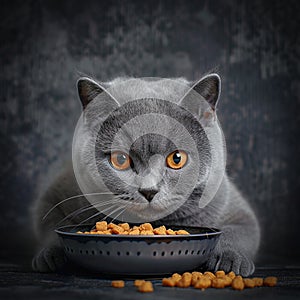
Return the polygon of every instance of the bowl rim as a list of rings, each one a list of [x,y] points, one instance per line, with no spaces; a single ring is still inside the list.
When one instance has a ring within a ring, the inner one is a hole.
[[[194,226],[169,225],[164,225],[169,228],[173,228],[177,227],[181,229],[188,230],[200,230],[206,231],[201,233],[195,233],[176,235],[135,235],[113,234],[88,234],[73,232],[69,232],[65,230],[70,229],[78,228],[78,232],[82,227],[94,226],[96,224],[84,224],[79,226],[77,225],[65,225],[55,229],[54,230],[58,235],[68,237],[74,237],[100,239],[98,238],[109,239],[135,239],[139,240],[148,239],[164,239],[168,238],[173,239],[183,239],[183,238],[187,239],[202,238],[204,237],[211,238],[214,236],[218,236],[222,234],[222,230],[210,227]]]

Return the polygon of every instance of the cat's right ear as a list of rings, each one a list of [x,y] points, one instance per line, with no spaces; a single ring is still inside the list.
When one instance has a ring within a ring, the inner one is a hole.
[[[99,95],[104,93],[109,98],[118,105],[120,105],[119,104],[115,98],[104,89],[100,84],[93,80],[87,77],[82,77],[77,81],[77,85],[78,93],[84,110],[86,108],[89,103]]]

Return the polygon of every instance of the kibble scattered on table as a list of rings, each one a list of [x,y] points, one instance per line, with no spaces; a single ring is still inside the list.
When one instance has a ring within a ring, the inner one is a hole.
[[[231,271],[227,275],[222,269],[214,273],[208,271],[203,273],[195,271],[190,273],[191,272],[185,272],[182,274],[175,273],[170,277],[162,279],[162,286],[167,287],[188,288],[192,287],[196,289],[200,289],[203,291],[208,288],[222,289],[230,286],[233,290],[238,290],[240,291],[246,288],[252,288],[265,286],[268,287],[274,287],[277,283],[277,278],[272,276],[264,278],[255,277],[253,278],[243,278],[242,276],[238,275]],[[144,293],[149,292],[153,292],[154,290],[153,286],[151,281],[141,280],[143,279],[138,279],[134,281],[134,286],[136,286],[138,291]],[[116,288],[121,288],[125,286],[124,281],[120,280],[118,281],[112,281],[111,285]]]

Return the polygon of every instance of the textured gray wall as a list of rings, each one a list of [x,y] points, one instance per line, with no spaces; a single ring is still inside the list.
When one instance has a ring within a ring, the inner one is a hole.
[[[228,150],[228,170],[232,178],[248,198],[258,215],[263,229],[262,260],[268,261],[267,256],[271,253],[286,261],[299,260],[300,248],[294,236],[299,236],[299,146],[299,22],[300,10],[299,1],[228,1],[1,1],[0,36],[0,85],[1,201],[0,220],[1,232],[5,232],[13,226],[21,231],[28,228],[30,206],[37,193],[55,176],[64,160],[70,157],[73,131],[81,109],[76,93],[75,83],[80,74],[88,74],[104,81],[119,75],[172,77],[179,76],[196,79],[209,70],[217,68],[223,79],[223,90],[218,112],[227,138]]]

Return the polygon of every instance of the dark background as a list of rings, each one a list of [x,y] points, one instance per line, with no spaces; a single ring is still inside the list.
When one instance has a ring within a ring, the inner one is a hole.
[[[227,139],[228,153],[228,171],[230,176],[247,197],[258,215],[263,233],[259,260],[261,264],[299,264],[299,182],[299,105],[299,25],[300,1],[98,1],[0,1],[0,135],[1,151],[0,162],[1,208],[0,212],[1,260],[11,261],[17,258],[28,262],[28,254],[32,249],[32,236],[30,218],[30,208],[33,201],[59,171],[63,161],[70,158],[72,137],[81,108],[76,92],[76,81],[81,74],[91,75],[102,82],[121,75],[134,76],[185,77],[194,81],[210,70],[217,70],[223,79],[222,92],[218,113]]]

